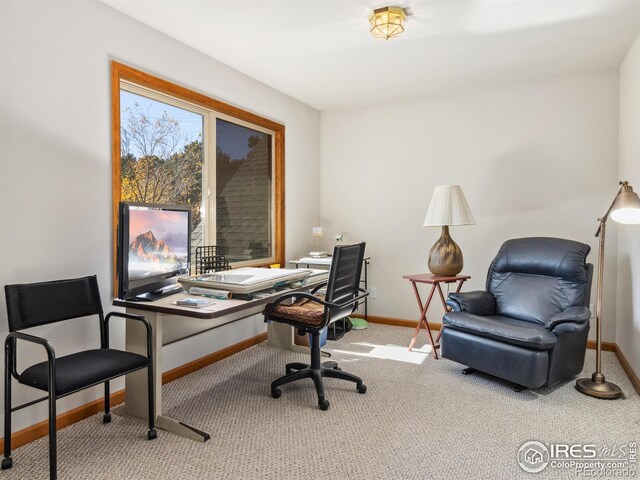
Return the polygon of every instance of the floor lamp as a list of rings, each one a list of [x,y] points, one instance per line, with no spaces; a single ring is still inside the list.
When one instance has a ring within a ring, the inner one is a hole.
[[[603,274],[605,243],[605,233],[606,223],[609,216],[616,222],[624,224],[640,224],[640,199],[627,181],[621,181],[619,191],[604,216],[598,219],[599,223],[595,236],[599,238],[599,248],[596,307],[596,370],[590,378],[582,378],[577,380],[576,387],[581,393],[594,397],[604,399],[616,399],[622,396],[622,390],[616,385],[607,381],[601,371],[601,327],[602,321],[601,316],[602,304]]]

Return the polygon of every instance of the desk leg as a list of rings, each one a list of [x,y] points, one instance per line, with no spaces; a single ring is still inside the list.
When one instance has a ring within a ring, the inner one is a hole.
[[[294,328],[287,324],[275,322],[269,322],[267,329],[268,333],[267,342],[268,346],[289,350],[299,353],[309,354],[311,350],[307,347],[302,345],[296,345],[294,342]]]
[[[417,326],[409,346],[409,351],[411,351],[413,347],[422,326],[426,329],[428,339],[432,348],[432,352],[435,359],[438,359],[437,348],[430,330],[426,315],[429,306],[436,289],[437,284],[433,284],[430,293],[426,302],[423,306],[419,292],[417,288],[416,282],[411,282],[421,313]]]
[[[155,411],[157,416],[154,424],[159,428],[195,440],[203,442],[211,438],[208,434],[188,425],[165,416],[162,413],[162,314],[143,311],[131,311],[149,318],[152,328],[152,345],[154,366]],[[125,403],[115,408],[113,412],[119,415],[137,419],[147,422],[148,418],[147,371],[142,369],[125,376]],[[126,319],[126,350],[132,352],[141,354],[146,356],[146,330],[141,322]]]

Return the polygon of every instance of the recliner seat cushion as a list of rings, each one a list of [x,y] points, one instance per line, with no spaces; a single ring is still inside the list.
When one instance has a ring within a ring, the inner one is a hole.
[[[479,316],[464,312],[451,312],[444,315],[443,322],[445,327],[493,339],[514,345],[537,350],[548,350],[554,348],[557,340],[555,335],[543,327],[529,322],[497,315],[489,316]]]
[[[129,352],[112,349],[94,349],[56,358],[56,395],[60,396],[92,384],[96,384],[109,379],[148,365],[149,361],[145,356]],[[28,367],[20,376],[19,382],[41,390],[48,391],[48,362],[45,361]]]

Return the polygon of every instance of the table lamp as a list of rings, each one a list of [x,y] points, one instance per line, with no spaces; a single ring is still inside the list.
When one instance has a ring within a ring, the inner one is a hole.
[[[456,185],[436,186],[425,218],[424,226],[442,226],[441,236],[431,248],[428,257],[428,270],[437,276],[454,276],[461,272],[463,265],[463,257],[462,252],[458,245],[454,242],[449,233],[449,226],[476,224],[475,220],[460,186]]]
[[[640,224],[640,199],[627,181],[621,181],[619,191],[604,216],[598,219],[599,223],[595,236],[599,238],[599,247],[596,310],[596,370],[590,378],[581,378],[576,381],[576,389],[586,395],[602,399],[616,399],[622,396],[622,390],[616,385],[607,381],[601,371],[601,330],[602,322],[601,318],[603,283],[603,276],[605,241],[605,232],[606,222],[609,216],[616,222],[624,224]]]

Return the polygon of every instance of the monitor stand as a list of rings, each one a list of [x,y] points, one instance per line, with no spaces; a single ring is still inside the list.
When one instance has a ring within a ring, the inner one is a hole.
[[[146,293],[140,294],[131,299],[133,301],[155,301],[168,296],[185,291],[180,284],[176,284],[161,289]]]

